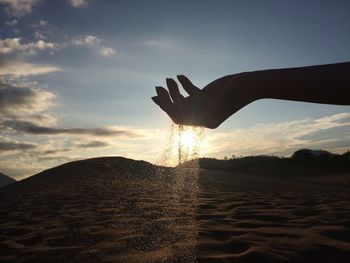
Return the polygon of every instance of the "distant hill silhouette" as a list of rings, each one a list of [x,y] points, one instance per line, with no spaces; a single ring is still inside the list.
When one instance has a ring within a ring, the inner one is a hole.
[[[350,151],[345,152],[342,156],[342,159],[350,160]]]
[[[16,180],[2,173],[0,173],[0,188],[6,186],[15,182],[16,182]]]
[[[119,179],[135,179],[139,180],[148,179],[160,174],[167,175],[171,175],[173,168],[157,166],[145,161],[138,161],[122,157],[102,157],[82,160],[67,163],[44,171],[20,181],[13,185],[9,185],[17,181],[12,178],[0,173],[0,188],[7,189],[32,189],[46,187],[54,187],[68,181],[70,184],[79,183],[83,180],[90,182],[92,188],[95,181],[105,180],[108,181]],[[321,150],[302,149],[297,151],[289,158],[281,158],[274,156],[250,156],[225,160],[221,160],[213,158],[199,158],[199,165],[201,169],[223,170],[258,174],[275,175],[307,175],[331,173],[350,173],[350,151],[340,155]],[[164,179],[169,179],[170,177],[165,176]],[[190,161],[189,164],[194,161]]]
[[[15,185],[11,185],[2,189],[2,191],[21,191],[22,193],[27,190],[32,192],[41,191],[46,188],[66,187],[67,186],[71,187],[75,185],[88,184],[88,188],[93,189],[97,184],[100,185],[102,180],[108,183],[116,180],[125,179],[134,179],[136,180],[149,179],[160,173],[171,169],[154,165],[145,161],[138,161],[122,157],[101,157],[70,162],[44,171],[17,182]]]
[[[294,154],[290,157],[293,159],[304,160],[316,159],[320,159],[327,160],[328,159],[340,157],[340,155],[331,153],[327,151],[323,150],[315,150],[305,149],[301,149],[297,151],[293,153]]]
[[[55,187],[67,181],[74,184],[75,182],[88,181],[93,184],[94,180],[107,180],[107,181],[115,179],[132,178],[140,180],[150,178],[170,168],[156,166],[150,163],[143,161],[138,161],[122,157],[100,157],[98,158],[86,159],[67,163],[51,168],[20,181],[8,188],[26,188],[30,185],[31,187],[35,186],[35,187],[43,184]]]
[[[168,240],[171,236],[171,242],[176,242],[176,238],[183,240],[188,237],[187,232],[172,227],[174,220],[168,221],[177,215],[178,208],[176,194],[179,188],[173,179],[173,169],[154,165],[144,161],[137,161],[120,157],[104,157],[71,162],[52,168],[0,189],[0,224],[1,233],[0,246],[0,262],[107,262],[112,258],[119,262],[141,262],[137,260],[118,260],[125,251],[147,250],[152,246],[162,247],[164,240]],[[90,255],[91,247],[97,248],[95,255]],[[102,245],[100,252],[99,245],[108,242],[109,246]]]
[[[226,160],[220,160],[212,158],[202,158],[198,160],[201,168],[205,169],[224,170],[258,174],[286,176],[301,176],[337,173],[350,173],[350,153],[347,152],[342,155],[335,154],[322,150],[316,150],[302,149],[297,151],[289,158],[281,158],[274,156],[251,156]]]

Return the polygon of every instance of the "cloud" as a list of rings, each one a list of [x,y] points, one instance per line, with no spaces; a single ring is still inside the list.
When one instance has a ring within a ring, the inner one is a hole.
[[[38,88],[14,86],[9,84],[1,83],[0,81],[0,115],[1,119],[7,118],[6,119],[15,117],[26,116],[36,114],[45,110],[52,105],[52,101],[55,96],[53,93]]]
[[[103,41],[99,37],[91,35],[90,35],[85,36],[85,37],[73,40],[73,44],[78,45],[97,45],[101,43]]]
[[[9,142],[1,142],[0,140],[0,153],[9,151],[20,150],[31,150],[36,148],[36,146],[35,144],[25,143],[17,142],[13,141]]]
[[[50,127],[40,126],[35,124],[35,123],[23,121],[7,121],[3,122],[4,127],[10,128],[16,131],[29,134],[44,135],[77,135],[84,136],[82,135],[101,136],[114,136],[112,137],[118,136],[130,138],[136,138],[143,137],[143,135],[134,132],[130,130],[126,130],[109,127],[84,128],[68,128]]]
[[[101,54],[104,56],[109,57],[110,57],[117,53],[116,52],[112,47],[110,47],[102,45],[102,44],[104,41],[104,40],[96,36],[92,35],[87,35],[87,36],[80,38],[76,39],[72,41],[74,45],[79,46],[88,46],[96,48],[99,52]]]
[[[56,66],[43,64],[33,64],[14,60],[10,61],[4,61],[0,62],[0,76],[8,75],[17,76],[25,76],[23,77],[29,76],[38,75],[57,72],[61,71],[61,68]]]
[[[232,154],[236,155],[253,155],[266,154],[289,155],[294,151],[300,148],[310,147],[311,149],[314,146],[319,148],[323,145],[329,149],[331,148],[329,142],[320,140],[316,138],[310,139],[302,138],[305,136],[323,130],[338,128],[350,125],[350,121],[345,120],[350,117],[350,113],[341,113],[316,119],[305,119],[287,122],[266,124],[260,124],[244,129],[239,129],[229,132],[216,133],[208,137],[205,142],[206,150],[205,154],[217,157],[221,157],[225,155],[231,156]],[[350,146],[350,137],[347,139]],[[334,143],[334,147],[338,146]],[[344,143],[344,138],[340,138],[342,139]]]
[[[40,64],[33,64],[23,61],[23,55],[33,55],[40,51],[50,50],[51,51],[57,49],[57,45],[53,43],[44,41],[45,40],[39,40],[35,42],[23,43],[20,38],[15,38],[1,39],[0,37],[0,76],[8,75],[20,77],[32,76],[35,75],[51,73],[61,71],[61,68],[52,65]]]
[[[105,147],[109,146],[109,144],[105,142],[101,141],[90,141],[92,142],[88,142],[76,144],[76,147],[81,148],[94,148]]]
[[[88,1],[86,0],[69,0],[72,6],[75,7],[81,7],[85,5],[87,5]]]
[[[100,49],[100,53],[103,55],[108,57],[114,55],[116,53],[114,49],[110,47],[108,47],[102,46]]]
[[[25,43],[21,43],[21,39],[19,38],[9,38],[7,39],[0,39],[0,54],[5,55],[14,54],[12,53],[19,54],[17,53],[22,54],[32,55],[36,53],[37,51],[52,50],[56,48],[55,44],[50,42],[46,42],[43,40],[39,40],[36,42]]]
[[[84,142],[78,142],[80,143],[72,142],[69,144],[69,148],[63,148],[59,146],[61,145],[57,145],[57,140],[55,145],[50,144],[50,143],[42,145],[35,145],[36,149],[35,154],[39,156],[44,156],[53,155],[57,157],[62,157],[58,154],[75,151],[80,151],[81,149],[96,148],[108,147],[110,144],[106,142],[102,141],[94,141],[96,140],[88,141],[84,140]]]
[[[0,168],[2,173],[9,175],[17,180],[19,180],[29,176],[38,172],[42,170],[42,166],[41,166],[36,162],[31,161],[33,162],[28,161],[24,162],[20,161],[16,161],[0,160]]]
[[[6,5],[5,9],[8,15],[19,17],[24,16],[32,12],[33,7],[42,0],[0,0],[0,4]]]
[[[54,125],[57,119],[46,112],[53,104],[53,100],[56,96],[51,92],[39,88],[27,86],[18,86],[0,82],[0,134],[11,133],[11,129],[4,124],[5,121],[20,122],[25,121],[40,125]]]

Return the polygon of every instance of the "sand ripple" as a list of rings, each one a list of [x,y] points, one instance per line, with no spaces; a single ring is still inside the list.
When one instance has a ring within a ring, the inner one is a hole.
[[[173,180],[156,178],[139,180],[101,176],[61,181],[57,179],[41,180],[22,187],[1,192],[0,209],[0,262],[259,262],[350,262],[350,188],[344,181],[328,184],[322,181],[304,179],[267,177],[210,171],[202,171],[199,182],[199,189],[185,178]]]

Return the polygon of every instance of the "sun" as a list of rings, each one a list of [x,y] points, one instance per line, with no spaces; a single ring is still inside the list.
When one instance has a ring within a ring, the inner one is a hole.
[[[204,131],[202,127],[198,127],[179,125],[174,124],[171,126],[171,130],[169,138],[169,145],[170,147],[168,151],[168,158],[174,160],[174,163],[179,164],[188,161],[193,160],[198,158],[200,153],[201,144],[203,137],[203,131]]]
[[[197,140],[197,135],[193,129],[185,129],[184,131],[180,132],[180,144],[184,147],[189,150],[193,150],[197,145],[198,143],[197,144],[198,138]]]

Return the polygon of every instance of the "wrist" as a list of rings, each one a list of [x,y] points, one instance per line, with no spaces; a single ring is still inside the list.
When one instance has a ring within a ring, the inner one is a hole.
[[[259,73],[257,72],[243,72],[235,75],[237,79],[236,81],[241,93],[243,97],[248,98],[249,102],[253,102],[253,101],[265,98],[264,89],[262,84],[259,80]]]
[[[236,100],[239,99],[243,101],[247,104],[260,99],[264,98],[263,90],[261,86],[259,85],[258,76],[257,72],[244,72],[240,73],[223,77],[222,80],[224,83],[222,91],[222,95],[228,99],[232,100],[232,99]]]

